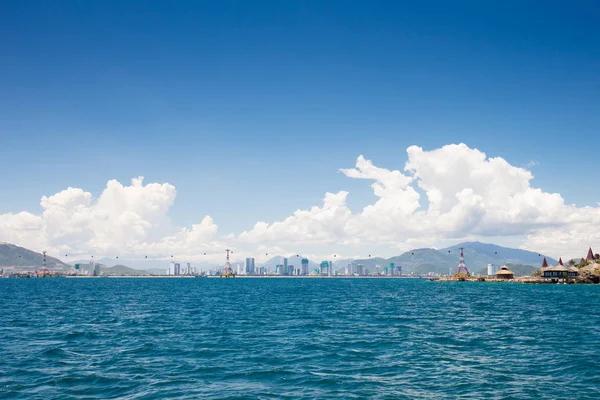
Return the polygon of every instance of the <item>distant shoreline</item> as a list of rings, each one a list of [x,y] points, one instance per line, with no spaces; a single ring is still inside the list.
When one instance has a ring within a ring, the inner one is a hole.
[[[229,277],[223,277],[215,275],[207,276],[179,276],[157,275],[149,275],[129,276],[125,275],[121,276],[113,275],[115,276],[64,276],[65,278],[74,279],[95,279],[118,278],[147,278],[170,279],[179,279],[183,278],[187,279],[196,278],[225,279],[304,279],[427,279],[427,277],[413,276],[347,276],[343,275],[333,276],[277,276],[273,275],[255,276],[240,275],[233,278]]]

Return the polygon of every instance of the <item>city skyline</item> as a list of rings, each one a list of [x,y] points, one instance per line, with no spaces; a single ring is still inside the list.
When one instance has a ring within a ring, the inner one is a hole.
[[[193,261],[208,255],[217,262],[226,248],[241,254],[303,254],[312,258],[390,256],[418,247],[438,248],[473,239],[568,258],[600,243],[600,190],[595,183],[597,169],[594,151],[600,144],[598,46],[597,8],[585,1],[576,7],[551,1],[538,4],[545,16],[539,19],[530,6],[513,1],[477,9],[462,3],[426,5],[364,3],[351,5],[283,2],[221,4],[185,1],[178,5],[109,2],[41,6],[25,1],[0,4],[0,35],[14,39],[0,44],[6,59],[2,67],[0,105],[0,241],[75,257],[167,257],[173,253]]]

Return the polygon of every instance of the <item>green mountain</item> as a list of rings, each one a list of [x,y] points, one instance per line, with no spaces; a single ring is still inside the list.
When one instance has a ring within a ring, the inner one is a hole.
[[[102,275],[107,276],[146,276],[151,274],[144,270],[140,270],[131,268],[123,265],[116,265],[112,267],[101,266]]]
[[[43,264],[43,255],[25,248],[2,242],[0,242],[0,268],[12,267],[16,270],[39,270]],[[46,256],[46,264],[48,269],[54,271],[68,271],[71,267],[57,258]]]

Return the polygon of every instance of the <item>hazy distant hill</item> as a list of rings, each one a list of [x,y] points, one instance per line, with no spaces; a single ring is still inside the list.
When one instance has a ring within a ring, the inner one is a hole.
[[[487,273],[487,264],[494,264],[498,266],[509,264],[514,265],[514,271],[516,275],[529,275],[541,265],[544,255],[526,250],[516,249],[478,242],[467,242],[446,248],[437,250],[429,248],[411,250],[397,256],[386,259],[378,257],[373,257],[366,259],[353,260],[357,264],[362,264],[372,272],[375,270],[375,266],[379,265],[383,268],[392,262],[397,266],[401,266],[404,274],[424,274],[431,272],[442,274],[447,274],[450,270],[455,271],[459,261],[460,247],[464,247],[465,263],[471,272],[483,274]],[[556,264],[557,260],[547,257],[548,264]]]
[[[466,242],[444,249],[440,249],[441,253],[450,251],[456,258],[460,251],[459,248],[464,246],[464,252],[467,266],[471,265],[476,270],[487,266],[487,264],[494,264],[499,266],[507,264],[529,265],[540,268],[544,255],[539,253],[518,249],[508,248],[492,244],[488,244],[479,242]],[[551,257],[546,256],[547,261],[550,265],[554,265],[559,262]]]
[[[101,266],[101,270],[103,275],[108,276],[143,276],[150,275],[150,273],[144,270],[140,270],[131,268],[123,265],[116,265],[112,267]]]
[[[2,242],[0,242],[0,267],[15,267],[15,269],[24,270],[38,270],[43,265],[43,255],[25,248]],[[71,267],[57,258],[47,256],[46,261],[47,269],[55,271],[68,271]]]

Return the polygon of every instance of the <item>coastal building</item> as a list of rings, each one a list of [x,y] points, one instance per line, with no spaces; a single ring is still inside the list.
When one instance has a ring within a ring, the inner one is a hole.
[[[496,278],[498,279],[502,279],[509,280],[514,279],[514,272],[510,270],[509,269],[506,265],[500,267],[500,268],[496,273]]]
[[[574,278],[578,276],[579,274],[579,270],[577,267],[573,266],[569,266],[568,269],[568,277],[570,278]]]
[[[497,269],[496,265],[492,264],[488,264],[487,267],[487,275],[490,276],[495,276],[497,271]]]
[[[559,263],[555,266],[550,266],[542,268],[542,274],[543,278],[550,279],[563,279],[569,277],[569,268],[565,267],[563,263],[562,258],[559,258]],[[570,272],[573,273],[573,271]]]
[[[587,254],[586,259],[587,261],[591,261],[591,262],[595,261],[596,257],[595,257],[593,252],[591,248],[592,247],[590,247]]]
[[[303,258],[301,262],[302,267],[301,270],[301,274],[304,275],[308,275],[309,273],[309,261],[307,258]]]
[[[325,261],[322,261],[320,264],[319,274],[322,275],[327,275],[329,268],[329,262]]]
[[[353,275],[353,265],[352,263],[348,263],[345,268],[344,273],[346,276],[350,276]]]
[[[365,275],[365,269],[363,264],[357,264],[356,269],[356,271],[357,275],[361,276]]]
[[[253,258],[246,258],[245,269],[246,276],[247,275],[251,275],[255,274],[255,259]]]
[[[101,274],[101,265],[99,264],[95,264],[94,267],[93,272],[93,276],[100,276]]]
[[[288,263],[288,259],[287,258],[283,258],[283,274],[281,275],[288,275],[289,273]]]

